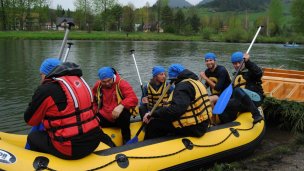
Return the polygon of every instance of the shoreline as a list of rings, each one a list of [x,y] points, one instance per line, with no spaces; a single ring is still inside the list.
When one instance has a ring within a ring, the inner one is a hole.
[[[133,32],[129,33],[123,32],[113,32],[93,31],[89,33],[85,31],[71,31],[69,34],[69,40],[107,40],[130,41],[191,41],[214,42],[239,43],[251,43],[251,36],[248,35],[248,38],[244,38],[239,40],[231,39],[233,40],[227,39],[226,33],[215,34],[211,35],[208,39],[202,38],[205,37],[201,34],[189,35],[180,35],[168,33],[158,33],[150,32],[146,33],[142,32]],[[64,36],[65,31],[0,31],[0,40],[58,40],[62,40]],[[268,37],[259,35],[256,41],[258,43],[286,44],[286,42],[290,42],[291,37]],[[295,43],[300,44],[304,44],[304,36],[292,36]]]

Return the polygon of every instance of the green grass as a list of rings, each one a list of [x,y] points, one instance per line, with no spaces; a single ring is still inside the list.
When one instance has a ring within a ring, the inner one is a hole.
[[[128,35],[124,32],[93,32],[89,33],[82,31],[71,31],[69,35],[70,40],[71,39],[78,40],[140,40],[147,41],[151,40],[160,41],[165,41],[169,40],[173,41],[196,41],[200,40],[200,36],[190,36],[178,35],[166,33],[142,33],[144,32],[128,33]],[[0,39],[33,39],[38,40],[43,39],[54,40],[58,40],[62,39],[64,35],[64,31],[39,31],[35,32],[21,31],[10,31],[6,32],[0,32]]]
[[[182,35],[166,33],[157,33],[151,32],[147,33],[139,32],[134,32],[128,33],[128,37],[126,32],[100,32],[94,31],[90,33],[83,31],[71,31],[69,35],[69,39],[74,40],[127,40],[150,41],[201,41],[224,42],[250,42],[252,37],[253,33],[249,33],[245,32],[240,38],[238,32],[234,31],[223,33],[209,33],[207,37],[205,32],[199,34],[187,35]],[[8,31],[4,32],[0,32],[0,39],[21,39],[44,40],[61,40],[64,36],[64,31]],[[257,42],[262,43],[284,43],[288,41],[293,41],[297,43],[304,44],[304,36],[298,35],[294,35],[283,37],[268,37],[260,35],[257,39]]]

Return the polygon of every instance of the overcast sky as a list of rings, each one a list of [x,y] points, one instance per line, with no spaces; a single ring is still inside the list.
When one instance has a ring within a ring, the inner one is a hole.
[[[51,7],[55,9],[56,9],[58,3],[60,5],[65,9],[75,10],[74,4],[74,0],[51,0]],[[151,7],[157,0],[118,0],[122,5],[126,5],[130,2],[137,8],[139,8],[145,6],[146,2],[150,2],[149,3]],[[190,3],[194,5],[195,5],[201,1],[203,0],[186,0]]]

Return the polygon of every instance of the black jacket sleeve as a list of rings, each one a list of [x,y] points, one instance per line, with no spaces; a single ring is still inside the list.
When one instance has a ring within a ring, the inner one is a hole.
[[[256,80],[261,79],[263,75],[263,72],[261,68],[259,67],[254,63],[249,60],[246,62],[245,63],[245,67],[249,70],[250,74],[250,78],[252,78]]]
[[[158,118],[166,120],[171,121],[177,120],[179,117],[185,113],[189,105],[194,99],[195,95],[195,91],[193,86],[188,82],[181,82],[177,84],[173,92],[173,97],[171,102],[169,106],[167,107],[162,107],[155,111],[152,115],[152,117]]]

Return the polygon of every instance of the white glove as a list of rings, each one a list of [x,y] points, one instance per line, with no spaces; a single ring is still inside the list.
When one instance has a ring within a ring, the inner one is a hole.
[[[117,119],[120,115],[124,108],[125,107],[121,104],[117,105],[119,106],[116,106],[112,112],[112,115],[113,119]]]

